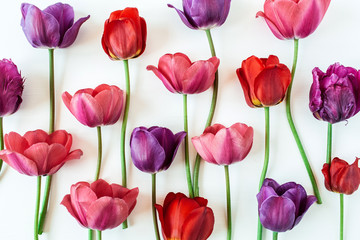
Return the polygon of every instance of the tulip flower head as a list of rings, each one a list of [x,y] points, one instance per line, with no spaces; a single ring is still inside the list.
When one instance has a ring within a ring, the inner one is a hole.
[[[235,162],[242,161],[248,154],[252,146],[253,142],[253,128],[241,123],[237,123],[227,128],[220,124],[215,124],[206,128],[201,136],[192,138],[192,142],[196,150],[203,159],[208,162],[219,165],[229,165]]]
[[[151,65],[147,66],[147,70],[152,70],[158,78],[162,81],[164,85],[170,92],[174,93],[191,94],[200,93],[205,91],[211,87],[215,79],[215,74],[218,68],[219,64],[219,60],[217,57],[213,57],[207,60],[203,60],[192,62],[185,54],[179,53],[173,54],[166,54],[161,57],[158,64],[158,68]]]
[[[183,0],[183,11],[176,8],[170,4],[167,6],[175,9],[183,22],[186,26],[192,29],[205,29],[203,30],[209,29],[220,26],[224,23],[229,13],[230,5],[231,0]]]
[[[201,197],[189,198],[181,193],[174,193],[168,193],[164,201],[163,206],[156,204],[155,206],[158,212],[159,218],[162,228],[162,232],[164,240],[180,239],[185,240],[195,239],[200,240],[205,240],[212,234],[214,223],[214,215],[212,209],[207,206],[207,200]]]
[[[282,40],[285,39],[299,39],[304,38],[314,32],[322,20],[327,10],[331,0],[265,0],[264,7],[264,12],[259,11],[256,15],[256,17],[263,17],[273,34],[278,38]]]
[[[180,145],[186,135],[186,132],[182,131],[174,135],[170,129],[155,126],[148,129],[144,127],[139,127],[134,129],[131,135],[130,142],[131,155],[134,165],[141,171],[153,174],[168,169],[173,161]]]
[[[4,59],[0,61],[0,87],[1,91],[0,92],[0,117],[4,117],[4,116],[12,114],[16,112],[22,102],[22,94],[24,86],[24,80],[18,71],[17,66],[10,60]]]
[[[113,60],[124,60],[138,57],[144,52],[146,44],[147,31],[146,27],[146,23],[144,18],[140,17],[137,8],[125,8],[124,10],[120,10],[112,12],[109,18],[105,21],[104,30],[102,38],[102,46],[106,54]]]
[[[31,45],[36,48],[66,48],[73,44],[78,34],[80,27],[90,16],[81,18],[74,23],[74,10],[69,4],[58,3],[51,5],[42,11],[37,7],[31,4],[23,3],[21,7],[22,16],[21,25],[26,37]]]
[[[22,136],[15,132],[11,132],[5,135],[4,139],[6,150],[0,151],[0,158],[9,165],[20,173],[31,176],[51,175],[57,172],[67,161],[80,158],[83,154],[80,149],[70,151],[72,143],[72,135],[63,130],[58,130],[49,135],[44,130],[37,130],[33,131],[29,131]]]
[[[316,201],[316,196],[307,196],[305,189],[299,184],[292,182],[290,182],[280,185],[273,179],[266,178],[264,181],[259,193],[257,195],[259,215],[261,224],[266,228],[275,232],[284,232],[290,230],[298,224],[311,205]]]
[[[271,55],[267,58],[257,58],[256,56],[252,56],[242,62],[242,66],[236,72],[244,92],[245,100],[250,107],[267,107],[276,105],[281,102],[284,98],[291,80],[291,75],[290,71],[286,65],[279,63],[278,56]]]
[[[106,84],[103,84],[93,89],[88,88],[79,90],[72,96],[67,92],[63,92],[62,97],[63,101],[66,106],[79,122],[87,126],[91,127],[95,127],[103,125],[111,125],[117,122],[121,115],[124,103],[124,93],[121,89],[114,85],[110,86]]]
[[[358,166],[359,157],[358,159],[357,157],[353,164],[349,165],[346,161],[338,158],[334,158],[330,164],[325,163],[323,166],[322,172],[325,178],[325,186],[327,190],[338,193],[350,195],[358,189],[360,182],[360,169]]]
[[[105,180],[100,179],[90,184],[86,182],[79,182],[71,186],[70,194],[67,194],[60,203],[65,206],[71,215],[84,227],[102,231],[106,229],[111,229],[116,227],[126,220],[136,205],[136,199],[139,192],[138,187],[130,190],[117,184],[108,184]]]
[[[359,112],[360,108],[360,72],[350,67],[345,67],[337,63],[330,65],[325,74],[317,67],[313,69],[313,83],[310,90],[310,100],[309,107],[315,118],[326,121],[330,123],[335,123],[346,120]]]

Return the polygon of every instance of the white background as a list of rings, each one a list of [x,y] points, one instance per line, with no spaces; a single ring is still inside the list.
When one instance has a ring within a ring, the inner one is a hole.
[[[157,77],[151,72],[146,71],[146,65],[156,65],[162,55],[168,53],[183,52],[193,60],[208,59],[210,54],[205,32],[192,30],[183,24],[175,11],[167,7],[167,2],[181,8],[181,0],[163,0],[151,1],[137,0],[121,1],[109,0],[104,1],[64,1],[74,6],[76,19],[91,14],[90,19],[84,23],[74,44],[69,49],[55,49],[56,113],[56,129],[64,129],[73,134],[73,149],[81,148],[84,153],[82,159],[69,162],[54,176],[50,207],[44,233],[39,239],[87,239],[87,230],[81,227],[60,203],[65,194],[69,193],[71,184],[81,181],[92,181],[95,172],[97,151],[96,130],[82,125],[72,116],[61,101],[60,94],[67,90],[72,94],[79,89],[89,87],[93,88],[102,83],[115,84],[124,89],[124,74],[122,62],[111,61],[101,48],[102,25],[111,12],[128,7],[137,7],[147,23],[148,37],[146,50],[142,56],[130,61],[131,87],[131,101],[127,137],[135,127],[156,125],[167,127],[175,132],[182,131],[182,96],[168,92]],[[255,18],[256,12],[263,9],[263,0],[237,0],[232,2],[228,18],[224,25],[212,30],[216,50],[221,63],[219,68],[220,76],[219,97],[214,122],[229,126],[239,121],[254,127],[254,145],[245,161],[230,166],[233,215],[233,239],[255,239],[257,227],[257,204],[256,197],[264,152],[264,109],[252,109],[246,105],[241,87],[235,73],[243,60],[252,55],[265,58],[270,54],[276,54],[282,63],[291,68],[293,52],[293,41],[281,41],[274,37],[263,20]],[[359,69],[359,46],[360,2],[353,0],[332,2],[321,24],[313,34],[299,42],[299,60],[292,93],[293,117],[316,176],[323,201],[322,205],[313,204],[298,226],[288,232],[279,234],[279,239],[338,239],[339,229],[339,196],[324,189],[321,170],[326,154],[326,134],[327,124],[314,118],[308,108],[308,94],[312,79],[311,71],[316,66],[325,71],[328,66],[336,62]],[[27,131],[38,129],[48,130],[48,51],[44,49],[34,49],[27,41],[20,26],[21,14],[20,10],[21,0],[6,1],[0,9],[0,58],[11,58],[17,65],[26,79],[22,105],[17,113],[4,119],[4,133],[14,131],[23,134]],[[0,239],[9,240],[32,239],[36,184],[36,178],[22,175],[5,165],[0,176]],[[271,121],[271,149],[268,175],[281,183],[292,181],[303,184],[308,193],[312,193],[312,188],[285,116],[285,103],[280,104],[270,109]],[[131,163],[127,138],[128,186],[140,188],[137,205],[129,219],[130,226],[126,231],[120,228],[104,231],[102,239],[154,239],[151,209],[151,176],[135,168]],[[226,215],[224,171],[222,167],[206,163],[202,165],[200,179],[201,195],[209,200],[209,205],[215,213],[215,226],[210,239],[226,239]],[[360,153],[358,134],[360,129],[360,115],[333,126],[333,155],[352,163]],[[121,175],[119,155],[120,121],[116,125],[103,127],[103,167],[100,176],[109,182],[121,183]],[[172,191],[187,193],[183,160],[183,145],[181,147],[174,162],[168,171],[158,174],[157,202],[162,203],[167,193]],[[188,97],[189,111],[189,136],[201,135],[207,117],[211,96],[211,90],[204,93]],[[345,197],[345,239],[358,239],[359,206],[360,196],[356,193]],[[34,1],[30,2],[42,9],[56,1]],[[195,149],[190,144],[190,154],[193,165]],[[271,233],[267,230],[264,239],[271,239]]]

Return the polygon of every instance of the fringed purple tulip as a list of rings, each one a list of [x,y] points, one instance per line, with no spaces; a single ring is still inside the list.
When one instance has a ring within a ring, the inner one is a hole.
[[[225,21],[229,13],[230,5],[231,0],[183,0],[183,11],[176,8],[170,4],[167,6],[176,10],[184,24],[188,27],[192,29],[210,29],[214,27],[221,26]]]
[[[316,201],[316,197],[312,195],[308,196],[305,190],[301,185],[294,182],[290,182],[280,185],[275,180],[267,178],[264,181],[259,193],[257,195],[259,215],[261,224],[266,228],[275,232],[284,232],[291,229],[298,224],[311,205]]]
[[[345,67],[338,63],[329,66],[325,74],[317,67],[313,69],[313,83],[310,90],[310,101],[309,106],[314,115],[317,119],[326,121],[333,124],[348,119],[360,111],[360,71],[350,67]]]
[[[220,62],[217,57],[213,57],[207,60],[203,60],[192,62],[185,54],[179,53],[173,54],[166,54],[161,57],[158,64],[158,69],[154,66],[150,65],[146,69],[153,71],[158,78],[162,81],[164,85],[170,92],[174,93],[191,94],[200,93],[205,91],[211,87],[215,79],[215,73],[217,70]]]
[[[228,128],[227,128],[220,124],[215,124],[206,128],[201,136],[192,138],[192,142],[196,150],[203,159],[207,162],[219,165],[229,165],[235,162],[243,160],[248,154],[252,146],[253,140],[253,128],[241,123],[237,123]]]
[[[24,80],[18,71],[17,66],[10,60],[4,59],[0,61],[0,90],[1,88],[0,95],[0,117],[4,117],[4,116],[12,114],[17,111],[22,101],[21,95],[22,96]]]
[[[69,4],[57,3],[48,7],[42,11],[37,7],[31,4],[23,3],[21,7],[22,16],[21,25],[26,36],[31,45],[36,48],[66,48],[73,44],[77,36],[79,30],[81,26],[91,15],[80,19],[74,23],[74,10]]]
[[[168,169],[173,161],[176,154],[179,146],[185,137],[187,132],[182,131],[174,135],[170,129],[155,126],[148,129],[144,127],[139,127],[134,129],[131,136],[130,141],[131,154],[132,160],[135,166],[140,170],[144,172],[151,173],[156,173],[160,171]]]

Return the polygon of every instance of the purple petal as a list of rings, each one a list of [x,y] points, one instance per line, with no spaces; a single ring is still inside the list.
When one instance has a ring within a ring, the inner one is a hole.
[[[297,216],[295,221],[293,227],[298,224],[304,215],[313,203],[315,203],[317,199],[316,198],[316,197],[311,195],[307,197],[306,201],[303,201],[301,207],[300,205],[299,215]]]
[[[186,26],[192,29],[197,29],[198,27],[192,23],[190,22],[194,22],[190,19],[189,19],[186,17],[184,12],[174,7],[173,5],[169,4],[168,3],[168,7],[173,8],[175,9],[183,22]]]
[[[301,185],[297,185],[297,186],[286,191],[281,197],[288,198],[293,201],[294,204],[296,208],[295,215],[296,217],[300,215],[299,213],[302,205],[304,203],[306,203],[307,195],[305,190]]]
[[[258,208],[259,210],[261,206],[264,201],[269,198],[273,196],[278,196],[274,189],[271,187],[265,186],[263,185],[260,190],[260,192],[256,195],[258,203]]]
[[[73,44],[78,34],[80,28],[82,24],[90,18],[90,14],[86,17],[80,18],[79,20],[75,22],[75,23],[72,27],[67,30],[59,47],[61,48],[65,48],[68,47]]]
[[[299,185],[294,182],[288,182],[286,183],[285,183],[281,185],[277,188],[275,190],[279,196],[281,196],[290,189],[296,188]]]
[[[273,188],[276,192],[276,190],[280,185],[274,180],[270,178],[266,178],[264,181],[262,186],[267,186]]]
[[[60,28],[59,27],[60,33],[61,41],[66,31],[73,25],[74,21],[74,11],[72,7],[70,5],[61,3],[56,3],[56,4],[48,6],[47,8],[42,11],[45,13],[47,13],[55,17],[59,24]]]
[[[312,72],[313,78],[313,83],[312,83],[309,96],[310,100],[309,107],[312,113],[314,113],[314,116],[319,119],[319,116],[315,113],[318,112],[322,106],[323,102],[322,101],[320,88],[320,84],[319,80],[324,74],[318,67],[314,68]]]

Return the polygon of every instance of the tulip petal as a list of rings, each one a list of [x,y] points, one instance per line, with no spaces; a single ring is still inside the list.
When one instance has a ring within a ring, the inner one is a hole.
[[[124,95],[123,91],[119,88],[115,86],[111,86],[108,90],[103,90],[98,93],[95,97],[95,99],[99,104],[102,107],[104,119],[103,122],[104,125],[110,125],[116,123],[119,119],[122,112],[122,110],[124,102]],[[95,89],[93,90],[95,91],[101,86],[101,85]]]
[[[278,196],[279,195],[275,192],[274,188],[267,186],[263,185],[260,190],[260,192],[256,195],[258,203],[258,209],[260,209],[263,202],[267,199],[274,196]]]
[[[317,201],[317,199],[316,197],[311,195],[307,197],[306,201],[302,202],[300,207],[299,214],[299,216],[298,214],[294,223],[293,227],[297,225],[300,222],[304,215],[310,207],[311,205]]]
[[[39,129],[34,131],[29,131],[24,134],[23,138],[25,138],[30,146],[35,144],[38,143],[44,142],[48,143],[49,135],[44,131]]]
[[[132,212],[137,202],[137,198],[139,193],[139,189],[138,188],[128,189],[117,184],[111,184],[112,189],[113,193],[113,197],[122,199],[127,205],[129,210],[129,214]]]
[[[206,161],[210,163],[217,164],[218,164],[215,159],[212,153],[212,143],[214,140],[214,134],[208,133],[202,135],[198,137],[193,137],[191,140],[196,150],[201,157]]]
[[[263,186],[268,186],[272,188],[276,191],[276,190],[280,185],[274,180],[270,178],[266,178],[263,183]]]
[[[90,187],[92,191],[96,194],[97,198],[105,197],[105,196],[109,197],[113,197],[113,193],[111,185],[107,183],[107,182],[102,179],[99,179],[94,182],[90,184]]]
[[[214,221],[215,221],[213,212],[210,208],[204,207],[200,207],[198,208],[193,210],[187,217],[183,224],[181,234],[181,238],[179,239],[195,239],[204,240],[208,238],[211,234],[213,230],[214,225]]]
[[[23,137],[19,134],[15,132],[10,132],[9,134],[5,134],[4,139],[5,145],[7,150],[14,151],[12,152],[17,152],[21,154],[29,147],[29,145],[25,138]]]
[[[67,152],[69,152],[71,148],[72,142],[72,135],[68,133],[64,130],[59,130],[55,131],[49,135],[49,144],[57,143],[63,145],[65,148]]]
[[[31,176],[39,176],[37,164],[33,161],[25,156],[18,153],[7,150],[3,150],[1,151],[0,152],[0,158],[10,166],[20,173],[23,174]]]
[[[68,154],[64,160],[63,160],[61,164],[54,166],[55,167],[50,166],[48,167],[52,167],[48,172],[47,176],[48,175],[51,175],[57,172],[66,162],[71,160],[78,159],[83,155],[83,152],[79,149],[78,149],[68,153]]]
[[[60,36],[63,37],[67,29],[68,29],[73,25],[74,21],[74,11],[72,7],[70,5],[61,3],[58,3],[51,5],[42,11],[46,13],[47,13],[55,17],[55,18],[59,24]]]
[[[149,71],[153,71],[154,74],[162,81],[164,85],[169,91],[173,93],[177,93],[178,91],[173,87],[168,79],[164,76],[162,72],[159,71],[159,69],[152,65],[148,65],[146,69]]]
[[[182,84],[183,86],[183,91],[181,91],[185,94],[189,94],[200,93],[205,91],[211,87],[215,79],[215,73],[217,69],[216,67],[215,69],[213,64],[207,61],[204,61],[200,60],[202,61],[197,61],[192,64],[190,68],[189,67],[185,73],[184,79]]]
[[[170,4],[166,5],[171,8],[174,8],[178,14],[180,18],[186,26],[192,29],[197,29],[196,25],[192,19],[187,17],[184,12],[176,8],[172,5]]]
[[[65,33],[61,43],[59,46],[59,48],[64,48],[68,47],[73,44],[78,34],[79,30],[83,23],[89,19],[90,17],[90,15],[89,15],[86,17],[81,18],[72,25]]]

